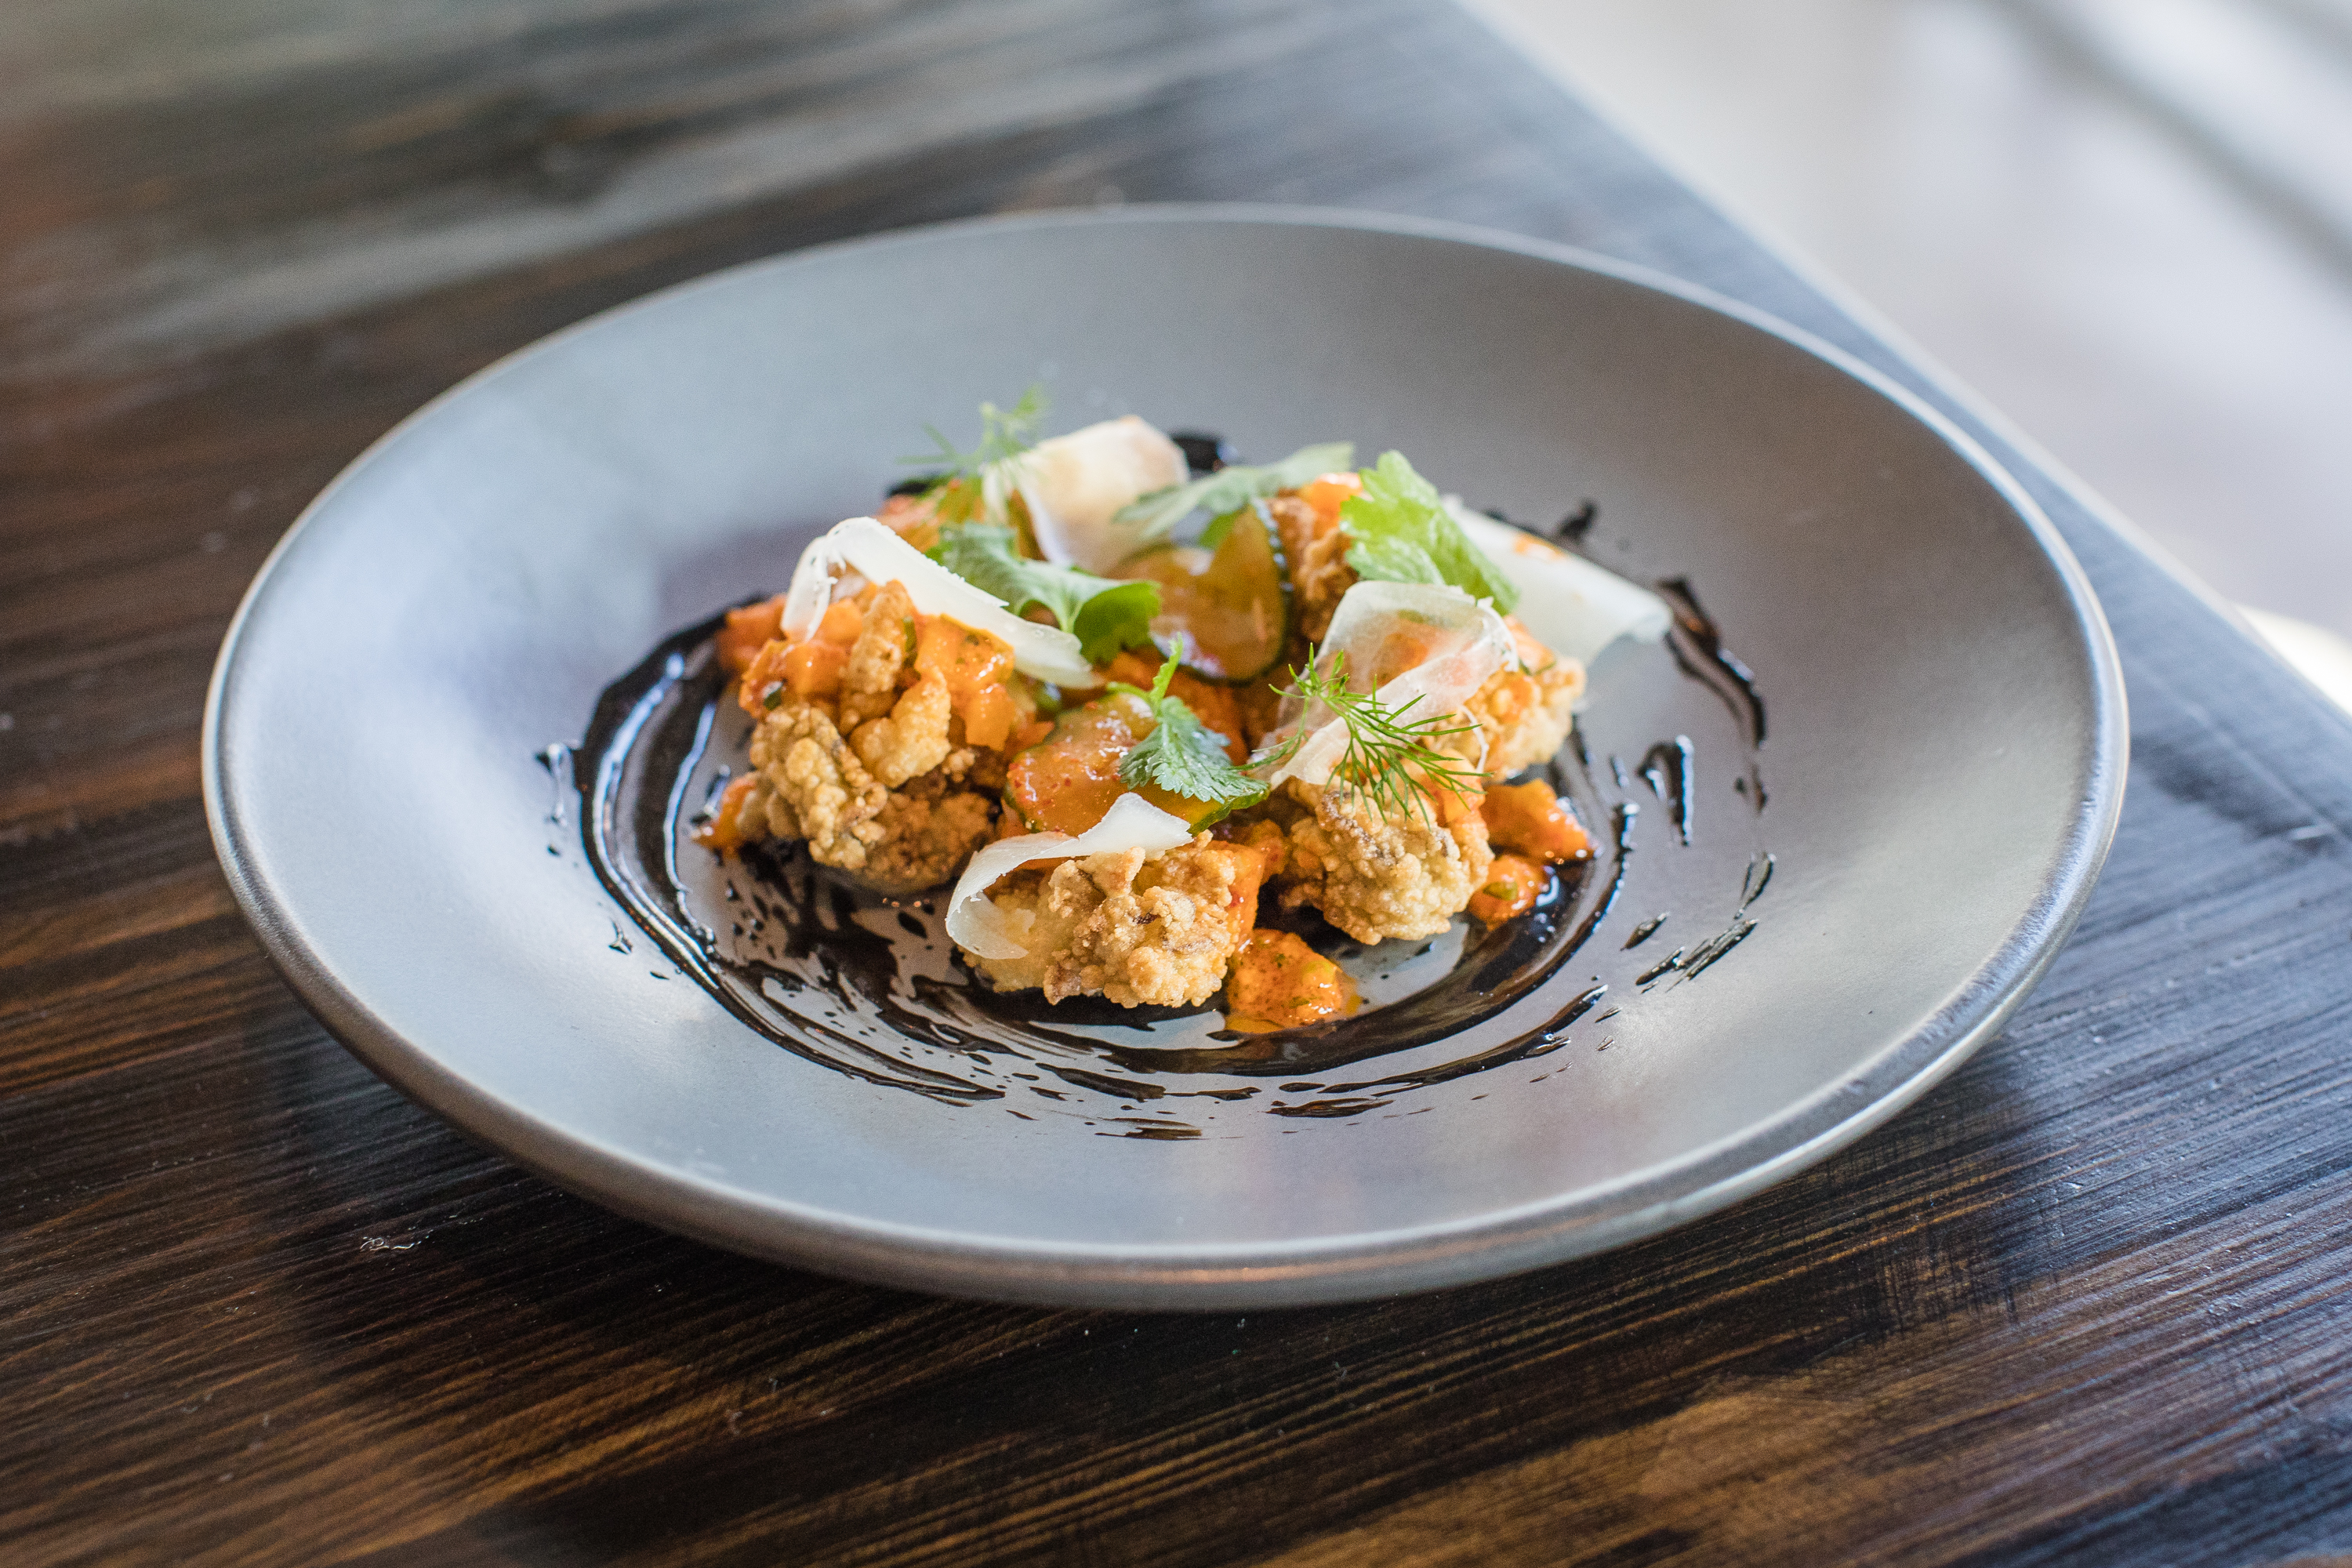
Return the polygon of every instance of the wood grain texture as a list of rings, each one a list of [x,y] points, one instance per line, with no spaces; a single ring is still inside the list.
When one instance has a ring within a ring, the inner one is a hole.
[[[1438,0],[735,2],[25,0],[0,28],[0,1556],[10,1563],[2259,1563],[2352,1553],[2352,727],[1992,431],[2092,573],[2127,661],[2136,760],[2119,841],[2081,931],[2007,1033],[1909,1113],[1830,1163],[1687,1229],[1604,1258],[1439,1296],[1238,1318],[1028,1310],[887,1293],[740,1260],[614,1218],[483,1153],[383,1087],[323,1036],[268,970],[226,896],[196,800],[196,727],[213,652],[241,590],[300,504],[385,426],[470,369],[591,310],[722,264],[840,236],[977,212],[1119,199],[1279,199],[1454,216],[1580,244],[1690,277],[1811,328],[1943,401],[1918,370]]]

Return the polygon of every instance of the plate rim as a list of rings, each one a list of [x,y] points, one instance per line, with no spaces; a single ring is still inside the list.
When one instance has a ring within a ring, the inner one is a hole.
[[[508,1159],[620,1213],[738,1252],[875,1284],[1034,1304],[1170,1310],[1217,1310],[1329,1303],[1472,1283],[1611,1249],[1712,1213],[1824,1159],[1907,1108],[2000,1029],[2054,960],[2086,906],[2119,822],[2130,742],[2120,657],[2096,594],[2063,537],[2014,477],[1947,414],[1853,353],[1760,310],[1671,275],[1563,244],[1455,222],[1349,209],[1236,203],[1172,203],[977,216],[852,237],[728,266],[620,302],[500,355],[419,406],[371,443],[307,504],[257,571],[226,631],[208,686],[201,734],[202,794],[215,852],[237,904],[278,972],[327,1031],[390,1086]],[[1337,229],[1442,241],[1544,261],[1662,293],[1767,333],[1860,382],[1929,429],[1994,489],[2053,567],[2092,678],[2089,761],[2084,787],[2043,883],[2005,935],[1926,1021],[1887,1043],[1849,1074],[1744,1130],[1622,1180],[1444,1224],[1247,1245],[1127,1246],[988,1239],[870,1219],[746,1191],[578,1136],[476,1085],[376,1017],[295,934],[283,903],[246,852],[252,835],[220,747],[247,631],[301,536],[357,477],[446,403],[609,321],[696,292],[839,254],[929,243],[965,233],[1197,222]]]

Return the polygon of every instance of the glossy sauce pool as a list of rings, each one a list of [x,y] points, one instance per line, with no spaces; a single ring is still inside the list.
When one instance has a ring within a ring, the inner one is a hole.
[[[1751,838],[1762,817],[1761,707],[1751,675],[1727,655],[1685,584],[1673,584],[1677,624],[1666,647],[1623,647],[1603,658],[1680,670],[1677,722],[1713,720],[1737,765],[1707,771],[1689,733],[1676,731],[1596,770],[1581,728],[1549,774],[1593,837],[1594,857],[1557,868],[1533,910],[1491,931],[1465,917],[1428,942],[1359,944],[1307,910],[1287,916],[1264,906],[1260,922],[1295,931],[1350,974],[1365,1001],[1354,1016],[1268,1033],[1228,1029],[1217,1010],[1124,1009],[1101,999],[994,993],[961,963],[940,926],[946,891],[895,900],[858,889],[792,846],[722,856],[693,843],[694,821],[741,763],[751,721],[732,700],[712,647],[720,616],[677,632],[604,690],[578,748],[551,747],[542,761],[579,792],[579,826],[588,860],[634,926],[745,1025],[804,1060],[877,1086],[955,1105],[992,1105],[1029,1120],[1073,1118],[1097,1133],[1151,1139],[1196,1138],[1221,1115],[1263,1114],[1319,1121],[1383,1110],[1433,1087],[1544,1058],[1585,1037],[1648,989],[1693,977],[1728,955],[1755,926],[1751,908],[1773,873],[1769,851],[1748,848],[1726,919],[1696,943],[1647,945],[1673,916],[1658,910],[1623,915],[1646,805],[1668,847],[1687,852],[1697,830],[1696,795],[1707,775],[1733,777]],[[1594,941],[1614,921],[1630,928],[1631,940]],[[1446,1043],[1476,1031],[1476,1049],[1447,1051]],[[1478,1026],[1509,1014],[1500,1038]]]

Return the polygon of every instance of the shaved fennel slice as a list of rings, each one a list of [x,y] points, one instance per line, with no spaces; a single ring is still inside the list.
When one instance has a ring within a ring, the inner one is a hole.
[[[1517,528],[1472,510],[1454,497],[1446,497],[1447,510],[1485,554],[1521,590],[1516,616],[1528,632],[1556,653],[1589,667],[1596,656],[1621,636],[1654,643],[1664,635],[1671,622],[1671,610],[1661,597],[1618,575]]]
[[[1028,510],[1034,536],[1047,562],[1108,575],[1150,538],[1148,528],[1114,521],[1117,513],[1141,496],[1183,483],[1189,472],[1183,454],[1171,439],[1141,418],[1130,415],[1045,440],[1007,463]]]
[[[1450,585],[1361,581],[1342,595],[1317,657],[1328,675],[1335,654],[1345,653],[1349,686],[1360,691],[1376,680],[1379,702],[1413,721],[1455,713],[1493,676],[1516,661],[1515,640],[1492,605]],[[1349,737],[1346,722],[1318,703],[1311,711],[1295,695],[1286,698],[1280,724],[1270,742],[1304,730],[1307,739],[1268,781],[1275,785],[1293,778],[1321,786],[1346,752]]]
[[[982,847],[971,858],[950,896],[945,923],[950,938],[967,952],[984,959],[1002,961],[1024,957],[1027,952],[1003,911],[985,895],[997,879],[1028,864],[1140,848],[1148,852],[1170,850],[1190,842],[1194,835],[1183,820],[1133,794],[1120,795],[1099,823],[1081,835],[1045,832],[1001,839]]]
[[[1014,616],[1001,600],[950,572],[871,517],[841,521],[804,549],[787,594],[781,628],[787,638],[800,642],[814,635],[841,581],[850,573],[877,584],[902,583],[919,613],[945,616],[1002,640],[1012,648],[1016,668],[1036,679],[1058,684],[1088,685],[1097,679],[1072,634]]]

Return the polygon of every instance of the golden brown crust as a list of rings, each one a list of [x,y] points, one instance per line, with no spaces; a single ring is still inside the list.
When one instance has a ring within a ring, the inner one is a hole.
[[[760,776],[743,816],[747,823],[764,816],[771,837],[806,838],[817,861],[855,870],[864,865],[867,848],[882,836],[873,821],[887,802],[888,790],[870,775],[824,712],[810,703],[790,699],[763,719],[750,740],[750,757]]]
[[[928,674],[901,694],[885,716],[867,719],[854,731],[853,744],[857,755],[868,771],[887,787],[894,788],[944,763],[950,754],[951,697],[944,679]],[[846,710],[850,695],[845,690],[843,704]]]
[[[1252,850],[1210,840],[1204,834],[1192,844],[1153,857],[1137,849],[1060,862],[1047,873],[1014,877],[992,896],[1020,932],[1027,956],[1004,962],[972,958],[971,963],[1000,990],[1042,988],[1050,1002],[1078,994],[1099,994],[1121,1005],[1198,1005],[1222,988],[1231,958],[1254,924],[1261,859]]]
[[[1367,795],[1340,783],[1318,787],[1293,780],[1286,788],[1295,802],[1312,810],[1290,824],[1287,873],[1294,880],[1281,897],[1286,909],[1310,904],[1333,924],[1363,942],[1426,937],[1444,931],[1486,879],[1492,858],[1483,822],[1474,809],[1448,811],[1438,802],[1428,811],[1383,814]]]
[[[913,655],[917,615],[909,594],[903,584],[895,582],[880,586],[865,610],[863,626],[842,671],[839,700],[842,728],[854,731],[864,721],[890,713],[897,702],[899,674]]]
[[[1305,499],[1284,493],[1266,502],[1281,540],[1293,586],[1293,642],[1320,642],[1340,599],[1358,578],[1344,560],[1352,542],[1334,518],[1325,518]]]
[[[1485,769],[1487,778],[1500,780],[1551,759],[1567,741],[1573,725],[1573,710],[1584,689],[1583,668],[1577,661],[1559,658],[1549,655],[1547,663],[1528,672],[1507,668],[1491,677],[1464,706],[1468,716],[1476,721],[1485,739]]]
[[[887,894],[903,895],[938,885],[952,876],[968,855],[992,833],[995,807],[992,795],[965,786],[979,771],[980,755],[968,748],[947,751],[941,728],[940,762],[892,789],[871,771],[819,704],[791,699],[765,717],[751,737],[749,754],[758,773],[738,817],[748,837],[806,838],[812,858]],[[859,736],[892,721],[868,720]]]
[[[904,896],[935,887],[950,878],[972,851],[992,835],[995,808],[985,795],[949,787],[940,774],[930,774],[892,793],[876,820],[884,834],[869,849],[858,879],[886,894]]]

